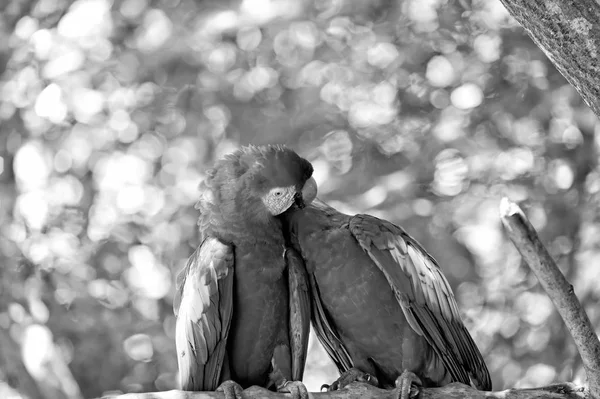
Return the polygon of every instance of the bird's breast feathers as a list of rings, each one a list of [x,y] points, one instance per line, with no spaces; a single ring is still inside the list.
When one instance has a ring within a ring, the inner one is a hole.
[[[249,250],[246,248],[235,247],[236,261],[236,272],[240,276],[249,274],[263,281],[267,281],[271,282],[279,280],[283,277],[283,273],[286,267],[286,262],[284,256],[284,247],[276,245],[265,245],[261,246],[255,246]]]

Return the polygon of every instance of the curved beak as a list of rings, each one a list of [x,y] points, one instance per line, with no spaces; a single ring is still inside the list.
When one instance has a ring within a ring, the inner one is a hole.
[[[295,204],[297,208],[301,209],[305,208],[306,205],[303,199],[303,196],[301,192],[297,192],[294,196],[294,204]]]
[[[295,203],[298,208],[303,209],[307,205],[311,203],[316,197],[317,191],[317,185],[315,180],[311,177],[304,185],[301,192],[296,193],[294,200]]]

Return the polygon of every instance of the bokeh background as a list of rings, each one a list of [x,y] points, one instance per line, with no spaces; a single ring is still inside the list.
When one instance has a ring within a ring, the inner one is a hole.
[[[216,158],[244,144],[286,143],[314,163],[321,198],[347,213],[367,212],[401,224],[437,258],[454,289],[466,323],[488,362],[495,388],[540,386],[557,380],[582,382],[582,367],[575,348],[553,306],[502,231],[498,216],[499,199],[505,195],[520,202],[579,295],[596,327],[600,324],[599,167],[600,122],[497,0],[242,0],[5,0],[0,7],[0,397],[88,399],[112,391],[133,392],[173,389],[176,379],[172,302],[175,275],[197,244],[195,200],[204,172]],[[312,391],[337,376],[334,368],[313,338],[305,381]]]

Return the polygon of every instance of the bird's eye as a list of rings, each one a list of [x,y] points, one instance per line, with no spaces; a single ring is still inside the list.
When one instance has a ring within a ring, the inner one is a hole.
[[[284,193],[281,191],[275,191],[274,194],[277,198],[278,197],[282,195]]]

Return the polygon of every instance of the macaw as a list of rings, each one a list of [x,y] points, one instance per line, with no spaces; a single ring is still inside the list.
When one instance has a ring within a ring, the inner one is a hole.
[[[484,390],[491,390],[491,379],[482,355],[463,323],[451,288],[434,258],[425,251],[420,244],[401,228],[389,222],[366,214],[345,215],[317,199],[304,209],[291,209],[284,214],[284,230],[306,264],[312,301],[312,324],[318,338],[342,375],[328,389],[338,389],[354,381],[368,382],[382,388],[398,387],[401,398],[406,399],[421,387],[442,386],[451,382],[460,382]]]
[[[308,393],[301,381],[305,364],[310,323],[310,302],[305,270],[298,254],[292,249],[286,250],[281,220],[277,217],[291,207],[302,208],[316,197],[316,184],[312,176],[312,165],[293,151],[283,146],[247,146],[217,161],[200,187],[201,195],[196,207],[199,211],[200,244],[179,275],[173,307],[176,315],[176,345],[181,388],[190,391],[223,391],[227,399],[240,398],[242,389],[255,385],[291,393],[294,398],[308,398]]]

